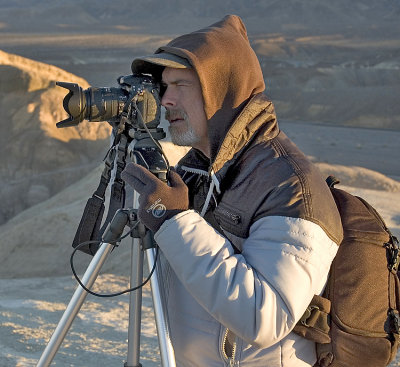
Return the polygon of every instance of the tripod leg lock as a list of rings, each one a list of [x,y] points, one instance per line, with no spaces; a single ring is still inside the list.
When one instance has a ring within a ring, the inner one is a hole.
[[[123,232],[125,226],[129,223],[130,219],[130,210],[119,209],[115,214],[112,220],[107,227],[103,236],[102,242],[109,243],[115,245],[117,241],[119,241]]]

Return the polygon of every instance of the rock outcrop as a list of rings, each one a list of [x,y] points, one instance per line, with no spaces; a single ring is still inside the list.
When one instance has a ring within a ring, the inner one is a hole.
[[[0,224],[5,222],[16,214],[33,205],[47,199],[84,176],[101,162],[108,145],[110,126],[106,123],[92,123],[84,122],[76,127],[61,129],[56,128],[56,122],[67,117],[62,105],[65,90],[54,85],[57,80],[79,83],[83,88],[89,86],[85,80],[64,71],[56,67],[0,51],[0,149],[1,153],[0,168],[0,182],[1,186],[0,197]]]

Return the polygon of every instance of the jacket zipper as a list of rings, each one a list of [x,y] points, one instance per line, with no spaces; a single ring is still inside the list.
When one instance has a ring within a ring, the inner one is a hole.
[[[224,357],[229,363],[229,367],[233,367],[235,363],[236,345],[236,341],[233,343],[232,348],[232,353],[230,357],[226,354],[226,346],[228,334],[231,331],[227,328],[226,328],[224,333],[222,345],[222,353]]]
[[[186,166],[181,166],[181,169],[185,171],[190,173],[197,174],[204,176],[209,176],[209,172],[204,170],[190,167]]]

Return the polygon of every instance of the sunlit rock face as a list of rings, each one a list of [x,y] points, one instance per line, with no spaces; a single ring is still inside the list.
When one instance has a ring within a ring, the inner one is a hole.
[[[0,168],[0,182],[1,186],[0,197],[0,225],[19,212],[50,197],[64,188],[70,185],[100,163],[108,146],[110,128],[107,123],[83,123],[76,127],[61,129],[56,128],[56,122],[67,117],[61,104],[66,91],[55,86],[55,81],[61,80],[78,83],[85,88],[89,85],[86,81],[56,67],[0,51],[0,149],[1,153]]]

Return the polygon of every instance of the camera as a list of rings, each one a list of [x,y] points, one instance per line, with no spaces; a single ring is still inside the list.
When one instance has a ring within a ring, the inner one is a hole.
[[[84,90],[77,83],[56,82],[56,85],[69,90],[63,101],[63,106],[69,117],[55,125],[60,128],[75,126],[84,120],[93,121],[107,121],[114,126],[120,122],[122,116],[125,115],[125,121],[136,129],[142,129],[143,122],[148,129],[156,129],[160,122],[161,107],[160,100],[160,84],[155,82],[153,78],[147,75],[132,75],[120,76],[117,80],[120,87],[90,87]]]
[[[161,114],[160,91],[160,84],[155,82],[151,76],[140,74],[133,74],[125,76],[120,76],[117,80],[120,87],[90,87],[84,90],[76,83],[56,82],[56,85],[69,90],[63,101],[63,107],[70,117],[57,123],[56,127],[61,128],[75,126],[85,120],[96,122],[101,121],[107,121],[112,125],[114,136],[120,138],[123,134],[127,139],[127,151],[131,160],[145,167],[161,179],[165,180],[169,165],[167,160],[158,141],[165,138],[166,134],[162,128],[158,128]]]

